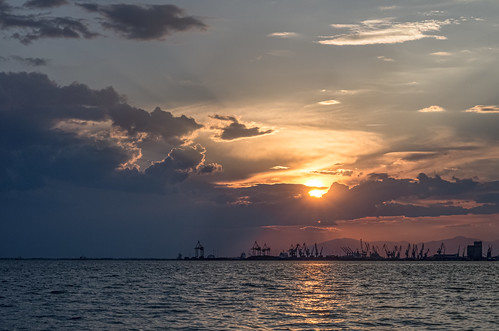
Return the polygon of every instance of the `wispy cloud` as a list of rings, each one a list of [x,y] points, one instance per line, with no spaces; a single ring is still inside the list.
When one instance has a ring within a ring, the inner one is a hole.
[[[394,59],[384,56],[378,56],[377,59],[378,59],[385,62],[393,62],[394,60]]]
[[[499,106],[495,105],[487,105],[489,106],[481,105],[477,105],[473,107],[466,110],[465,112],[478,113],[486,114],[487,113],[499,113]]]
[[[385,19],[367,20],[357,24],[331,24],[332,27],[338,29],[346,29],[350,31],[344,34],[321,37],[324,39],[317,42],[326,45],[335,45],[339,46],[352,45],[394,44],[423,39],[423,38],[446,39],[446,36],[431,34],[431,32],[436,32],[440,30],[442,26],[453,23],[450,19],[441,21],[437,20],[426,20],[418,22],[395,22],[390,18]]]
[[[32,66],[43,66],[47,65],[49,61],[47,59],[35,57],[23,57],[15,55],[13,55],[9,57],[0,57],[1,62],[2,61],[6,61],[13,60],[25,65]]]
[[[422,109],[420,109],[417,111],[423,113],[427,113],[444,112],[445,110],[445,109],[437,105],[433,105]]]
[[[393,5],[391,6],[382,6],[377,8],[382,11],[391,10],[397,9],[400,7]]]
[[[297,33],[293,32],[275,32],[267,35],[267,36],[272,37],[286,38],[290,38],[297,37],[298,35]]]
[[[331,99],[332,100],[326,100],[318,102],[319,105],[323,105],[326,106],[340,104],[340,101],[335,100]]]
[[[330,170],[326,169],[327,170],[316,170],[311,172],[315,174],[327,175],[331,175],[344,176],[349,177],[353,175],[353,170],[345,169]]]
[[[431,55],[438,56],[451,56],[452,54],[453,53],[446,52],[440,51],[442,52],[437,52],[431,53]]]
[[[274,170],[286,170],[291,168],[287,166],[283,166],[277,165],[279,166],[274,166],[269,169]]]
[[[370,90],[364,89],[341,89],[336,92],[345,95],[351,95],[358,94],[363,92],[367,92]]]
[[[285,57],[293,55],[293,52],[289,50],[271,50],[265,53],[267,55],[281,57]]]

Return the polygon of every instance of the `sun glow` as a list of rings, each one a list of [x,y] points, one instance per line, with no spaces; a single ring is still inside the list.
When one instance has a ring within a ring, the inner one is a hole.
[[[308,193],[311,197],[320,198],[326,193],[329,191],[326,189],[312,189],[314,190],[310,190]]]
[[[319,179],[309,179],[303,184],[310,187],[325,187],[324,183]]]
[[[328,190],[325,185],[321,180],[317,179],[311,179],[306,181],[304,185],[311,187],[315,188],[311,190],[307,193],[312,197],[317,198],[321,198],[324,194],[328,192]]]

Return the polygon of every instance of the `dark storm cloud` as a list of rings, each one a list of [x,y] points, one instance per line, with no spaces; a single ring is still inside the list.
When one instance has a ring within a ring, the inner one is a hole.
[[[103,27],[116,31],[128,39],[149,40],[162,39],[173,32],[178,31],[184,31],[192,29],[205,29],[206,25],[198,19],[191,16],[186,16],[181,8],[174,5],[157,5],[145,6],[126,4],[105,5],[91,4],[78,4],[82,7],[92,12],[97,12],[105,18],[102,23]]]
[[[194,119],[186,117],[184,114],[179,117],[174,116],[169,112],[163,111],[158,107],[151,113],[130,106],[126,104],[121,104],[111,108],[109,114],[114,124],[128,131],[129,134],[135,134],[138,132],[147,132],[167,139],[184,135],[194,131],[202,127],[202,125],[196,123]]]
[[[136,157],[137,143],[135,135],[140,132],[158,138],[182,141],[182,136],[190,134],[201,126],[193,120],[184,116],[177,117],[158,108],[151,114],[127,104],[122,97],[111,88],[93,90],[82,84],[74,83],[68,86],[59,86],[42,74],[30,73],[0,73],[0,153],[3,161],[0,165],[0,190],[25,189],[43,186],[47,179],[53,179],[94,186],[104,186],[131,189],[138,187],[143,191],[149,186],[155,191],[160,191],[166,182],[177,182],[204,167],[204,149],[200,146],[173,149],[165,160],[153,165],[143,173],[132,170],[119,170],[121,166]],[[103,129],[93,135],[79,134],[78,131],[64,130],[64,123],[86,126],[90,123],[103,125]],[[112,136],[109,126],[105,126],[105,122],[111,122],[113,127],[130,136],[121,137],[126,140],[124,144]]]
[[[9,30],[13,31],[10,37],[18,40],[27,45],[32,41],[44,38],[91,38],[97,36],[98,34],[91,32],[81,20],[64,17],[48,17],[37,15],[19,15],[11,13],[12,9],[9,5],[4,2],[0,2],[0,28],[3,30]]]
[[[128,105],[120,95],[111,87],[100,90],[93,90],[82,84],[74,83],[68,86],[60,86],[49,80],[46,75],[34,73],[0,73],[0,83],[2,87],[0,91],[0,107],[6,109],[15,108],[19,116],[49,122],[53,124],[57,121],[67,119],[94,120],[103,120],[110,119],[115,126],[127,131],[131,134],[135,134],[139,132],[147,133],[167,139],[187,135],[198,129],[202,126],[193,119],[185,116],[175,117],[169,112],[156,108],[152,113]]]
[[[105,120],[110,107],[123,103],[123,99],[111,88],[99,90],[93,90],[82,84],[74,83],[68,86],[59,86],[53,82],[44,74],[20,72],[22,73],[0,73],[0,107],[4,116],[10,116],[29,121],[39,121],[38,125],[51,125],[59,120],[73,118],[84,120]]]
[[[218,120],[231,122],[226,126],[217,129],[221,130],[215,137],[224,140],[232,140],[242,138],[247,138],[252,137],[269,134],[273,132],[271,129],[265,130],[255,126],[253,127],[248,127],[242,123],[236,118],[232,116],[213,115],[211,117]]]
[[[4,0],[0,0],[0,12],[4,12],[10,10],[11,8],[11,6],[7,4]]]
[[[204,160],[205,149],[199,145],[173,149],[163,161],[156,162],[148,168],[146,169],[145,174],[152,177],[173,183],[174,183],[184,180],[191,173],[196,172],[198,166],[202,164]]]
[[[34,121],[26,120],[1,112],[0,117],[0,126],[1,130],[0,143],[0,152],[3,160],[0,166],[0,190],[27,189],[43,187],[47,179],[67,181],[74,183],[94,186],[111,176],[115,168],[130,158],[127,152],[118,146],[102,141],[97,142],[87,139],[82,139],[74,135],[50,130],[47,126],[38,124]]]
[[[212,173],[221,172],[223,169],[222,165],[217,163],[212,163],[204,165],[198,167],[198,173],[201,174],[208,174]]]
[[[25,3],[24,6],[34,8],[47,8],[56,7],[68,4],[68,0],[30,0]]]

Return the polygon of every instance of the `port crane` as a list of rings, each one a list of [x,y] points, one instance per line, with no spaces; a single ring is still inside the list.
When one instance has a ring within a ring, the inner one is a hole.
[[[386,244],[382,244],[384,245],[382,247],[385,252],[387,258],[391,258],[391,255],[392,253],[388,248]]]
[[[298,243],[296,246],[291,245],[290,249],[288,251],[289,255],[291,258],[295,258],[297,257],[297,253],[299,245]]]
[[[341,248],[348,257],[353,257],[357,255],[358,253],[359,252],[355,252],[349,247],[341,247]]]
[[[254,243],[254,244],[251,249],[252,255],[253,256],[261,256],[262,254],[262,249],[258,244],[256,240]]]
[[[427,259],[428,255],[430,251],[429,247],[424,254],[423,259]]]
[[[400,249],[398,245],[395,245],[393,249],[394,250],[390,250],[386,244],[384,244],[383,247],[384,250],[387,258],[392,259],[399,259],[400,257],[400,251],[401,247],[400,245]]]
[[[379,247],[375,245],[373,245],[372,248],[372,252],[370,253],[370,257],[372,258],[376,258],[376,259],[381,257],[379,253]]]
[[[198,241],[194,249],[195,249],[195,258],[198,259],[203,259],[204,257],[204,248],[200,242],[201,241]]]
[[[437,254],[440,255],[441,255],[445,254],[445,250],[446,250],[444,243],[442,242],[440,246],[437,250]]]
[[[360,239],[360,255],[362,258],[366,258],[369,249],[369,245],[367,242],[364,246],[362,239]]]
[[[413,244],[412,247],[411,257],[414,261],[416,259],[416,255],[418,251],[418,246],[415,244]]]
[[[411,244],[409,243],[406,249],[405,254],[405,258],[408,259],[409,257],[409,252],[411,248]]]
[[[269,248],[265,242],[264,245],[262,249],[261,250],[263,256],[270,256],[270,249],[271,251],[270,246]]]
[[[421,246],[420,253],[419,251],[418,258],[419,260],[423,259],[424,249],[424,243],[422,243]]]
[[[303,256],[301,257],[309,257],[311,256],[311,252],[309,248],[307,247],[306,243],[303,243],[302,247],[303,249]]]
[[[302,247],[298,242],[297,246],[298,254],[300,258],[301,258],[305,256],[305,247]]]
[[[321,249],[320,254],[318,248],[317,249],[317,245],[315,242],[314,245],[312,249],[312,256],[317,257],[322,257],[322,246]]]

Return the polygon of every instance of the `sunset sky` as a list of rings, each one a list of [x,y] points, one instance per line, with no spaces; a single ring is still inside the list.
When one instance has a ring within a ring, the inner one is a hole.
[[[297,242],[313,243],[338,238],[422,241],[464,236],[486,240],[499,239],[499,2],[495,0],[348,0],[266,1],[222,0],[144,1],[0,0],[0,257],[175,257],[179,253],[190,256],[198,239],[209,254],[234,256],[248,250],[255,240],[269,244],[275,254]]]

